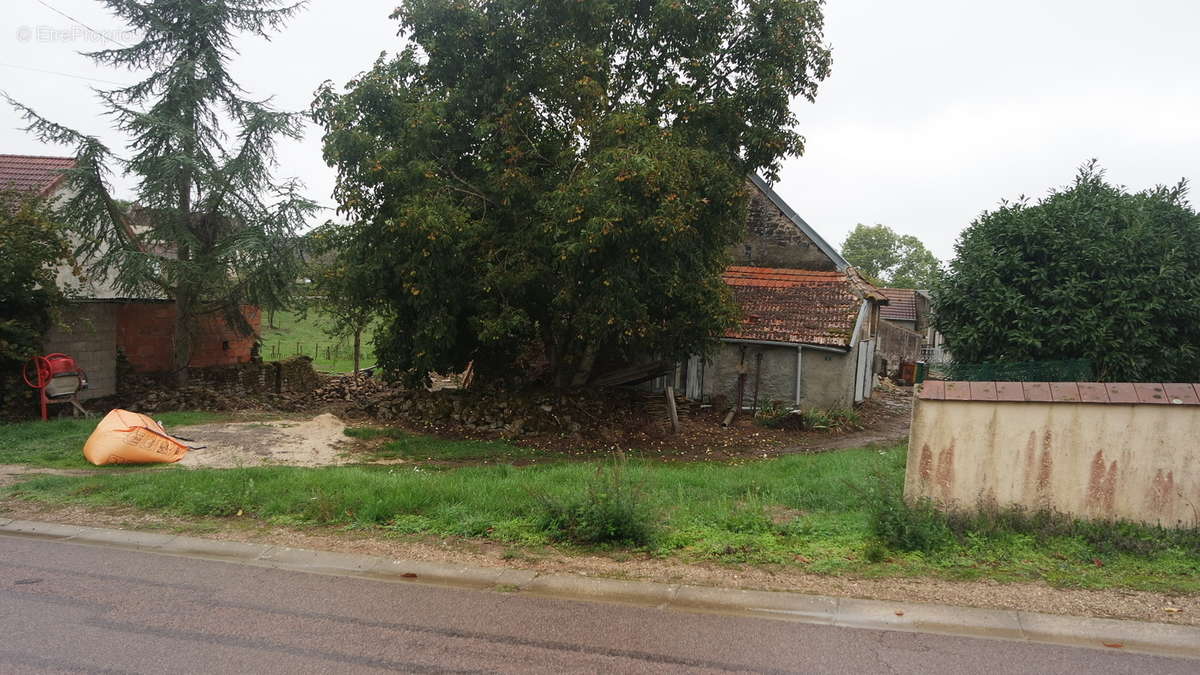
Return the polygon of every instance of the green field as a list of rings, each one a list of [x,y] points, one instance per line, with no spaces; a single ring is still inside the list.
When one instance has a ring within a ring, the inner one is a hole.
[[[331,337],[327,330],[333,325],[328,317],[317,311],[310,311],[302,317],[301,313],[280,311],[275,314],[276,328],[269,328],[267,312],[262,314],[262,355],[264,360],[271,361],[284,359],[303,354],[314,359],[314,365],[317,370],[327,372],[347,373],[353,371],[353,337]],[[361,367],[374,366],[373,325],[365,330],[362,337],[362,348]]]
[[[48,422],[36,421],[0,424],[0,464],[25,464],[33,466],[55,468],[95,468],[83,458],[82,447],[100,420],[95,418],[83,419],[55,419]],[[196,412],[168,412],[155,415],[155,419],[163,423],[170,432],[172,427],[207,423],[220,420],[222,416],[214,413]]]
[[[120,506],[198,519],[240,516],[289,527],[331,526],[369,532],[379,536],[453,536],[482,539],[534,550],[553,544],[560,552],[595,551],[725,563],[787,566],[815,573],[873,577],[922,576],[962,580],[1043,581],[1059,587],[1118,588],[1200,594],[1200,532],[1166,531],[1126,524],[1080,523],[997,516],[955,521],[905,506],[898,496],[905,466],[906,448],[851,450],[737,463],[628,461],[550,462],[514,467],[512,447],[500,442],[451,441],[399,432],[361,429],[350,433],[380,446],[377,455],[415,459],[418,463],[318,468],[267,467],[199,470],[169,467],[150,472],[105,471],[83,476],[41,475],[1,490],[0,496],[53,504]],[[0,462],[29,462],[54,466],[80,466],[81,423],[68,420],[44,425],[39,435],[30,424],[0,427]],[[484,465],[452,466],[425,462],[425,458],[501,462]],[[920,550],[888,543],[926,541]]]

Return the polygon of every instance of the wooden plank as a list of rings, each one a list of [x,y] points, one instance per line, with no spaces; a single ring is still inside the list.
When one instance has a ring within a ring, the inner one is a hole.
[[[677,410],[673,387],[668,384],[665,389],[667,404],[667,408],[670,417],[673,433],[678,434],[680,430],[680,425]]]

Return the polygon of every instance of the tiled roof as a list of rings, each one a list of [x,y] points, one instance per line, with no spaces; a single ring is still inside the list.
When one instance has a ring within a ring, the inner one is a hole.
[[[25,193],[35,193],[43,196],[49,193],[59,182],[62,178],[60,171],[75,166],[75,159],[67,157],[50,157],[0,154],[0,190],[13,190]]]
[[[880,292],[888,299],[888,304],[880,307],[880,318],[895,321],[917,321],[916,298],[916,291],[912,289],[881,288]]]
[[[852,279],[845,272],[832,272],[734,266],[727,269],[724,278],[742,312],[741,323],[725,333],[726,338],[818,345],[848,348],[862,300],[855,292]]]
[[[929,400],[1096,403],[1123,404],[1200,405],[1200,384],[1178,383],[1019,382],[993,382],[927,381],[920,386],[918,398]]]

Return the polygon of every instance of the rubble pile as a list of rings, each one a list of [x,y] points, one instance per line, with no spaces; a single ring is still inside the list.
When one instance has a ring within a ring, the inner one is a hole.
[[[363,376],[349,375],[322,376],[319,386],[300,396],[293,397],[287,402],[290,410],[322,410],[332,407],[339,407],[351,409],[362,414],[360,410],[373,402],[395,395],[399,390],[395,387],[379,379]]]
[[[209,385],[164,386],[151,381],[142,380],[128,383],[126,390],[117,397],[121,400],[112,404],[140,412],[193,411],[281,410],[286,402],[286,397],[271,393],[253,392]]]
[[[577,435],[585,433],[603,433],[613,427],[615,421],[623,425],[648,423],[645,394],[613,390],[598,392],[555,393],[551,392],[506,393],[482,391],[445,390],[433,391],[396,389],[368,401],[360,407],[359,412],[383,423],[399,422],[431,429],[452,427],[471,432],[492,432],[508,437],[548,434],[561,435]]]

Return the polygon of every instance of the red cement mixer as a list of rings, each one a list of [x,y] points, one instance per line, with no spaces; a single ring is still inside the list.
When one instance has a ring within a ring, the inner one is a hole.
[[[23,367],[22,376],[27,385],[38,390],[41,416],[42,420],[48,420],[48,405],[52,403],[69,403],[74,407],[73,414],[87,416],[87,412],[79,403],[77,397],[78,392],[88,388],[87,376],[71,356],[60,353],[32,357]]]

